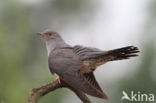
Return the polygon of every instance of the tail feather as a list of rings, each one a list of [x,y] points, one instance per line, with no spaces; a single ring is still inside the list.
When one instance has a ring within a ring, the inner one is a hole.
[[[139,49],[137,47],[133,46],[127,46],[129,47],[125,47],[121,48],[108,51],[107,54],[108,55],[114,58],[111,60],[116,60],[129,59],[130,57],[134,57],[139,55],[137,54],[139,51]]]

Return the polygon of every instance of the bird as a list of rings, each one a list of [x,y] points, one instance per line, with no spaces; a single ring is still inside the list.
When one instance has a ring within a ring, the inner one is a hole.
[[[53,74],[57,74],[58,76],[57,80],[59,84],[62,80],[73,88],[82,92],[89,95],[100,98],[105,100],[109,100],[107,96],[103,91],[97,81],[95,77],[94,72],[99,66],[104,64],[110,61],[123,60],[131,58],[129,57],[134,57],[138,56],[139,49],[135,46],[129,46],[111,50],[102,50],[97,48],[84,46],[78,45],[72,46],[66,43],[58,32],[51,30],[46,30],[46,31],[38,33],[43,39],[46,45],[48,56],[48,65],[51,73]]]

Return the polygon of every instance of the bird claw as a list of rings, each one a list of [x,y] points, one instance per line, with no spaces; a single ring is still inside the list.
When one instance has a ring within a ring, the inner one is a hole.
[[[61,78],[59,77],[57,77],[57,80],[60,85],[61,83]]]

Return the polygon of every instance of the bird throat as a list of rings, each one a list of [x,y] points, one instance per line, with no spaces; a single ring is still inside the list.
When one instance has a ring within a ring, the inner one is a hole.
[[[63,47],[70,46],[63,41],[64,40],[59,40],[59,42],[55,40],[47,40],[49,41],[44,41],[46,42],[46,46],[48,54],[48,57],[52,51],[57,48],[62,48]]]
[[[46,45],[48,55],[49,57],[50,52],[55,49],[54,48],[52,45]]]

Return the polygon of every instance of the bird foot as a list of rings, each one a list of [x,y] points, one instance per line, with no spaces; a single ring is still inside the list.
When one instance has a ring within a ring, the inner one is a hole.
[[[57,77],[57,80],[60,85],[61,83],[61,78],[59,77]]]

